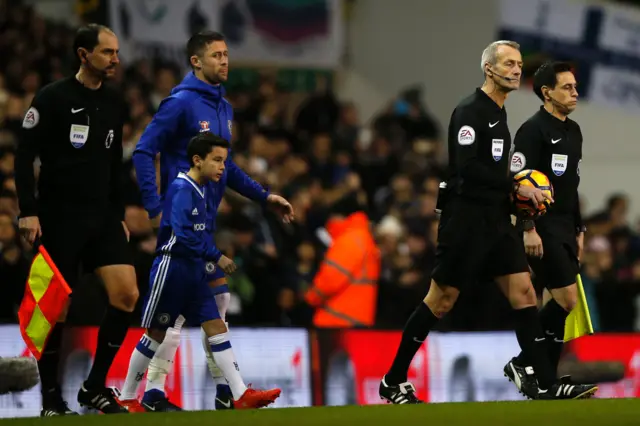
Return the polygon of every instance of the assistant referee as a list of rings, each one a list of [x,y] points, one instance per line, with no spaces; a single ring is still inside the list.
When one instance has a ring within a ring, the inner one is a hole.
[[[24,118],[16,158],[16,180],[20,209],[19,227],[30,243],[41,242],[72,289],[77,282],[79,266],[86,272],[95,272],[104,283],[109,300],[109,306],[99,331],[96,355],[90,374],[78,393],[78,401],[81,405],[107,413],[128,412],[117,403],[112,391],[105,387],[107,373],[125,337],[138,296],[135,272],[128,242],[128,231],[124,223],[124,209],[120,179],[122,163],[122,132],[125,108],[124,100],[116,90],[107,86],[104,82],[114,76],[119,62],[118,56],[119,46],[117,36],[108,27],[92,24],[78,29],[74,42],[74,53],[80,61],[79,71],[74,75],[45,86],[36,95]],[[43,417],[75,414],[63,399],[57,378],[60,345],[66,313],[54,327],[45,350],[38,364],[42,386]],[[36,157],[40,158],[41,166],[36,195],[33,164]]]
[[[533,90],[543,103],[539,110],[520,127],[515,136],[515,152],[512,158],[511,173],[517,173],[526,168],[540,171],[549,177],[554,189],[556,201],[547,214],[535,221],[526,219],[523,224],[523,239],[536,282],[548,289],[552,297],[545,292],[544,305],[540,314],[553,371],[557,376],[557,369],[564,342],[565,320],[578,301],[577,277],[585,229],[580,212],[578,190],[580,179],[580,166],[582,155],[583,136],[579,125],[568,117],[576,109],[578,97],[577,83],[570,64],[563,62],[546,62],[536,72],[533,79]],[[516,385],[535,380],[535,375],[526,374],[527,360],[521,354],[505,365],[505,372]],[[514,374],[519,374],[523,379],[514,381]],[[584,385],[590,389],[597,389],[596,385]]]

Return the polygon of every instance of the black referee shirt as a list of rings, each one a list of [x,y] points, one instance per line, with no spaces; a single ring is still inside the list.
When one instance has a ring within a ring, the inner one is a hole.
[[[448,132],[449,167],[449,187],[464,198],[473,199],[488,204],[503,204],[508,198],[513,186],[509,171],[509,167],[512,150],[511,136],[507,124],[507,115],[504,107],[500,107],[486,94],[479,87],[473,94],[460,102],[454,110],[450,120]]]
[[[125,103],[119,92],[103,83],[99,89],[93,91],[83,85],[72,76],[47,85],[38,92],[24,118],[16,158],[16,183],[21,213],[21,217],[49,214],[113,214],[120,220],[125,219],[121,185],[122,169],[122,131],[125,114]],[[36,156],[40,158],[41,165],[36,198],[33,163]]]
[[[540,230],[551,232],[555,234],[560,233],[574,237],[578,228],[582,226],[579,203],[578,190],[580,179],[580,172],[579,167],[582,160],[582,147],[583,139],[579,125],[574,121],[568,118],[563,121],[553,116],[542,107],[521,126],[515,136],[515,152],[512,159],[511,170],[514,174],[525,169],[533,169],[544,173],[552,183],[554,190],[554,202],[547,214],[537,220],[536,227]]]

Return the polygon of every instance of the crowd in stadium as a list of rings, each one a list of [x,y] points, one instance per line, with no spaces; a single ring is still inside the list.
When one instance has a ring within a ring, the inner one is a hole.
[[[229,191],[220,209],[217,246],[241,267],[229,280],[233,300],[227,316],[234,325],[308,326],[311,316],[308,307],[300,301],[327,249],[318,230],[323,227],[333,204],[354,196],[366,206],[382,255],[383,268],[379,284],[377,326],[388,328],[401,328],[417,303],[427,292],[437,233],[437,218],[433,215],[442,168],[446,123],[436,123],[422,101],[420,88],[410,88],[380,107],[380,114],[368,125],[361,124],[355,104],[339,101],[329,79],[317,77],[315,90],[303,95],[285,92],[271,73],[264,73],[256,87],[233,87],[227,95],[235,110],[232,145],[235,162],[271,191],[285,196],[292,204],[296,214],[295,224],[283,224],[275,215]],[[15,322],[33,252],[18,236],[16,224],[19,213],[13,176],[14,155],[24,114],[38,88],[76,71],[71,44],[73,30],[57,23],[48,22],[28,8],[0,1],[5,9],[0,15],[0,285],[4,293],[0,301],[0,321]],[[614,195],[600,213],[588,217],[582,275],[589,300],[594,327],[599,331],[630,331],[639,328],[636,299],[640,292],[640,235],[627,215],[629,200],[623,195]],[[145,293],[155,248],[154,230],[142,205],[131,158],[137,142],[164,97],[181,79],[184,65],[150,60],[122,64],[115,82],[123,89],[129,108],[123,139],[127,198],[126,221],[136,255],[136,268],[141,295]],[[505,329],[511,326],[509,306],[495,286],[488,282],[485,288],[495,290],[464,293],[452,313],[440,325],[447,330]],[[86,285],[78,286],[68,321],[75,324],[99,324],[103,312],[97,307],[106,305],[105,295],[95,277],[85,276]]]

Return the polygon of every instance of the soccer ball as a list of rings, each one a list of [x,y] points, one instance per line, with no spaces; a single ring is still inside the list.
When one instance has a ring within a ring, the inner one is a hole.
[[[515,183],[522,185],[535,187],[540,189],[545,193],[553,197],[553,186],[546,175],[536,170],[527,169],[520,172],[515,175],[514,178]],[[547,212],[550,207],[550,202],[546,200],[536,206],[534,201],[530,199],[522,197],[516,193],[513,198],[516,207],[520,215],[528,218],[532,218],[543,215]]]

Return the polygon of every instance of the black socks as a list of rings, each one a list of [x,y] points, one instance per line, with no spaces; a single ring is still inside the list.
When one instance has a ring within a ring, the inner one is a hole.
[[[514,314],[516,325],[516,336],[524,357],[528,360],[533,367],[537,377],[540,389],[548,389],[556,380],[550,362],[548,355],[545,336],[540,323],[537,308],[533,306],[522,309],[515,310]]]
[[[58,386],[58,373],[60,357],[60,351],[64,328],[64,323],[56,323],[49,337],[41,357],[38,361],[38,367],[41,383],[41,390],[44,403],[48,399],[55,397],[51,394],[57,393]]]
[[[395,385],[406,382],[409,368],[413,358],[420,347],[425,340],[429,332],[437,323],[438,319],[424,302],[421,302],[412,314],[405,326],[402,336],[401,342],[392,365],[389,371],[386,375],[386,383],[390,385]]]
[[[100,389],[105,387],[106,379],[108,372],[119,349],[126,336],[130,323],[131,313],[109,306],[99,330],[95,360],[85,385],[86,389]]]
[[[552,298],[543,308],[539,314],[541,323],[545,334],[548,354],[554,376],[557,377],[557,371],[558,365],[563,348],[564,342],[565,321],[569,313]]]

